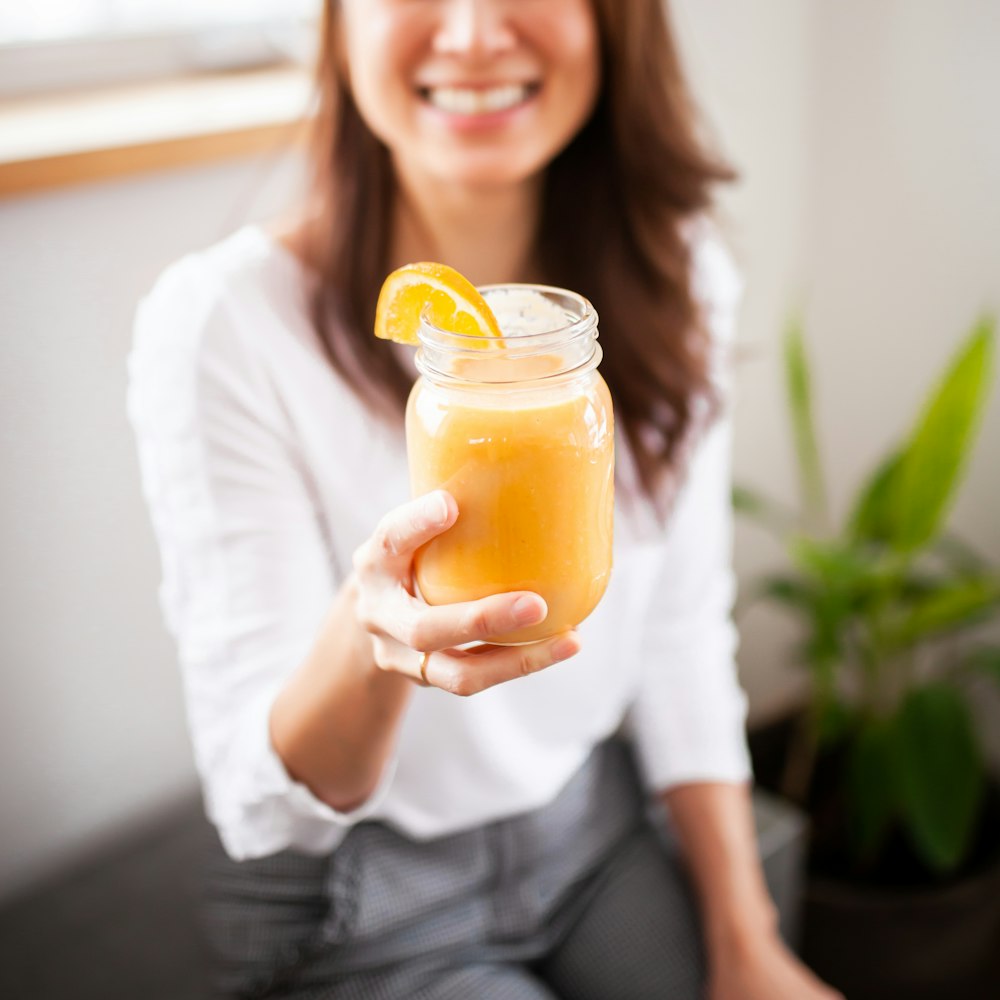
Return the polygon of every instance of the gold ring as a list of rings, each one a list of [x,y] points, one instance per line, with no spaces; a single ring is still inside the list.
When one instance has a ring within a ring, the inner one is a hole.
[[[423,652],[420,657],[419,666],[420,683],[424,686],[427,687],[431,686],[426,673],[430,652]]]

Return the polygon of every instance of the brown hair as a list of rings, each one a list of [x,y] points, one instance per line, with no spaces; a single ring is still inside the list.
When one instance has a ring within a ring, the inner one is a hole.
[[[605,354],[601,369],[612,393],[618,419],[634,456],[643,490],[652,497],[663,474],[677,462],[700,398],[715,407],[708,338],[690,286],[691,262],[683,224],[710,208],[712,185],[735,178],[731,170],[707,151],[698,133],[696,118],[662,0],[592,0],[601,37],[602,85],[593,113],[579,132],[547,168],[536,247],[545,282],[574,289],[589,297],[598,311]],[[313,318],[334,367],[372,410],[399,420],[412,380],[394,353],[372,335],[376,297],[388,269],[395,181],[388,150],[368,129],[354,103],[339,63],[335,0],[326,0],[317,77],[319,105],[311,142],[313,178],[306,257],[319,278],[312,303]]]

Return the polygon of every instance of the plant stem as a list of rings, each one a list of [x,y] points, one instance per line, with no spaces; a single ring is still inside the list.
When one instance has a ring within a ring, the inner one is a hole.
[[[819,723],[822,712],[820,698],[827,696],[816,694],[811,700],[807,709],[798,720],[791,737],[780,783],[780,793],[793,802],[806,807],[815,767],[819,743]]]

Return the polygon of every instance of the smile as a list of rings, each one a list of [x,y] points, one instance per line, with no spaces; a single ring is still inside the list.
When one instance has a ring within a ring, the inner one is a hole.
[[[486,115],[509,110],[527,102],[539,91],[541,85],[533,83],[526,84],[508,84],[487,88],[441,87],[418,88],[418,92],[423,99],[440,110],[448,113],[467,116]]]

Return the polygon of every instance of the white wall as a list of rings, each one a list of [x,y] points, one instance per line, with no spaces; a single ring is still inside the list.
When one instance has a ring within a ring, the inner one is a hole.
[[[794,503],[795,483],[780,371],[780,333],[789,311],[803,307],[815,372],[819,431],[835,515],[843,517],[862,477],[907,428],[952,350],[983,308],[1000,309],[1000,8],[994,0],[837,0],[833,2],[686,0],[677,5],[705,108],[745,179],[727,200],[731,235],[748,282],[741,331],[744,348],[739,374],[735,473],[738,480]],[[794,695],[803,675],[788,665],[792,628],[774,613],[757,608],[742,620],[741,672],[757,718],[768,716]],[[953,526],[996,562],[1000,557],[1000,378],[994,378],[994,391],[969,476],[954,513]],[[776,547],[757,529],[743,523],[737,532],[736,563],[743,583],[781,559]]]
[[[697,97],[710,127],[711,138],[740,173],[740,181],[722,195],[720,218],[745,280],[738,359],[734,477],[741,483],[765,486],[783,497],[794,492],[794,468],[786,456],[787,436],[777,338],[790,305],[800,300],[807,276],[816,120],[814,110],[817,64],[816,4],[790,0],[749,3],[743,0],[674,0],[673,9]],[[792,631],[789,623],[766,608],[755,608],[751,618],[741,618],[741,678],[751,698],[752,718],[767,716],[800,695],[802,677],[781,667]],[[736,565],[742,582],[774,566],[776,552],[755,530],[737,522]]]
[[[820,421],[829,458],[834,501],[843,510],[850,484],[903,433],[958,342],[984,308],[1000,309],[1000,5],[993,0],[952,0],[948,3],[841,0],[821,5],[817,27],[822,65],[814,112],[823,126],[817,133],[809,258],[812,281],[809,312],[817,362],[827,389],[820,402]],[[1000,560],[1000,379],[994,379],[993,397],[967,483],[955,513],[955,525]]]
[[[190,249],[219,239],[245,216],[274,212],[290,184],[294,165],[285,164],[272,173],[268,159],[176,172],[0,203],[0,466],[4,471],[0,502],[0,606],[3,610],[0,709],[0,897],[60,862],[84,851],[107,832],[156,810],[194,787],[195,778],[185,730],[178,676],[156,603],[158,560],[140,495],[133,444],[124,413],[125,367],[134,304],[165,264]]]
[[[989,0],[927,1],[678,0],[677,19],[700,95],[723,145],[744,176],[724,202],[732,241],[747,278],[736,461],[737,477],[791,499],[795,489],[778,366],[778,334],[789,307],[804,301],[818,369],[821,427],[836,507],[842,511],[852,483],[902,427],[948,351],[981,305],[1000,307],[1000,134],[994,107],[1000,90],[999,5]],[[124,413],[124,366],[134,302],[165,263],[281,203],[296,170],[286,163],[255,198],[266,164],[258,160],[0,202],[0,517],[0,600],[4,625],[0,641],[0,897],[194,787],[176,670],[154,598],[158,570]],[[998,390],[956,518],[959,528],[999,561],[1000,395]],[[793,693],[795,676],[783,664],[790,630],[778,619],[756,612],[745,623],[741,664],[756,716],[765,715]],[[737,564],[744,579],[774,563],[779,554],[757,532],[742,526],[737,538]]]

